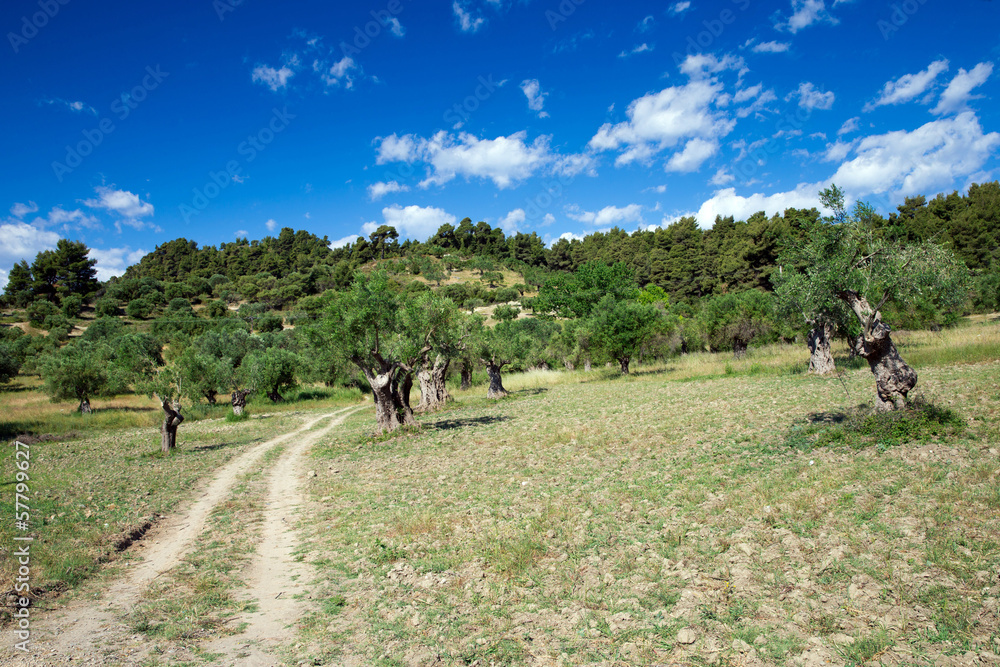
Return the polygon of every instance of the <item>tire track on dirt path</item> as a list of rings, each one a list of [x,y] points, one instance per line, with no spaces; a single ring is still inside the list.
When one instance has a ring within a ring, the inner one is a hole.
[[[256,445],[223,466],[187,510],[156,524],[141,540],[143,560],[109,584],[100,601],[81,599],[75,600],[62,609],[39,614],[32,622],[31,655],[17,657],[9,664],[29,666],[70,662],[74,664],[134,664],[135,655],[123,655],[146,643],[121,623],[115,615],[133,607],[141,598],[147,586],[179,563],[205,528],[208,517],[216,506],[226,498],[236,481],[245,474],[272,448],[304,434],[293,446],[293,450],[300,451],[312,444],[359,407],[345,408],[309,419],[296,429]],[[342,415],[314,433],[306,433],[324,420],[334,418]],[[0,659],[13,656],[0,654]]]
[[[272,651],[287,644],[295,635],[294,624],[301,616],[306,605],[299,597],[308,582],[312,567],[295,559],[295,549],[298,543],[297,512],[304,504],[302,460],[308,449],[359,407],[335,419],[321,429],[290,445],[269,472],[267,502],[263,517],[263,534],[248,572],[248,586],[258,605],[258,611],[243,620],[249,624],[242,634],[217,640],[206,646],[209,651],[222,653],[228,658],[223,664],[244,667],[269,667],[278,663]]]

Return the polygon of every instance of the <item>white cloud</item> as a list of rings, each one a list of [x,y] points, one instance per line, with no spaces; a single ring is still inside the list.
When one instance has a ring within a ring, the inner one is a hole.
[[[119,222],[140,230],[147,226],[141,219],[154,214],[154,208],[152,204],[142,201],[139,196],[129,191],[115,189],[113,186],[99,186],[94,189],[99,198],[82,201],[89,208],[102,209],[116,214],[122,218]]]
[[[566,207],[566,215],[571,219],[588,224],[604,227],[628,223],[642,222],[642,206],[638,204],[630,204],[624,207],[608,206],[596,212],[585,211],[574,205]]]
[[[529,109],[538,112],[538,118],[546,118],[550,115],[543,110],[545,98],[548,94],[541,92],[539,80],[535,79],[527,79],[522,82],[520,86],[526,97],[528,102]]]
[[[854,147],[856,142],[844,142],[838,141],[832,144],[828,144],[822,158],[824,161],[835,162],[840,162],[846,158]]]
[[[694,54],[686,57],[679,67],[681,72],[693,79],[700,79],[727,70],[737,71],[741,77],[749,71],[743,58],[726,53],[721,59],[711,54]]]
[[[368,190],[369,198],[374,201],[388,194],[402,192],[406,192],[410,189],[408,186],[399,184],[396,180],[385,182],[377,182],[368,186]]]
[[[294,71],[287,64],[278,69],[263,65],[257,65],[252,72],[252,82],[267,85],[274,93],[286,86],[290,78],[294,75]]]
[[[831,108],[835,100],[835,96],[832,91],[822,92],[818,89],[810,82],[804,82],[799,85],[799,88],[788,95],[785,99],[787,101],[797,97],[799,106],[804,109],[811,111],[815,109],[828,110]]]
[[[466,32],[477,32],[485,23],[485,19],[481,17],[473,17],[470,12],[466,10],[458,0],[453,1],[453,11],[458,21],[461,31]]]
[[[682,0],[671,5],[668,11],[672,14],[676,15],[684,12],[690,8],[692,3],[687,0]]]
[[[669,172],[688,172],[697,171],[703,163],[717,153],[719,149],[719,143],[715,140],[707,140],[699,138],[689,140],[681,152],[673,154],[664,169]]]
[[[361,69],[354,60],[348,56],[344,56],[342,59],[327,67],[326,63],[316,60],[313,65],[313,69],[320,74],[321,78],[327,86],[338,86],[342,85],[347,89],[353,88],[354,80],[352,73],[359,71]]]
[[[105,281],[113,277],[122,275],[128,267],[139,262],[148,252],[141,249],[133,250],[127,246],[123,248],[114,248],[104,249],[90,248],[88,255],[91,259],[97,260],[96,269],[98,280]]]
[[[696,80],[681,86],[669,87],[657,93],[651,93],[632,101],[627,110],[628,121],[613,125],[609,123],[604,124],[589,142],[589,147],[594,151],[621,150],[615,165],[625,165],[636,161],[647,162],[657,153],[693,139],[700,139],[709,144],[732,131],[736,122],[712,108],[723,90],[722,85],[714,80]],[[692,154],[697,150],[704,152],[707,143],[700,143],[691,148]]]
[[[401,237],[423,241],[435,234],[440,227],[445,224],[454,225],[457,221],[456,217],[439,208],[429,206],[421,207],[414,205],[403,207],[396,205],[382,209],[384,224],[394,227]],[[365,223],[362,228],[364,233],[369,234],[377,229],[381,224],[374,222]]]
[[[646,43],[642,43],[634,47],[629,51],[622,51],[618,57],[623,59],[634,55],[646,52],[651,52],[655,48]]]
[[[61,235],[53,231],[48,231],[15,219],[9,219],[0,223],[0,238],[4,239],[0,245],[0,266],[9,267],[23,259],[32,262],[37,254],[42,251],[54,249]]]
[[[429,139],[407,135],[400,137],[394,135],[381,139],[378,149],[377,164],[393,161],[413,162],[422,161],[432,166],[432,173],[420,183],[421,187],[446,184],[457,176],[491,179],[500,189],[511,187],[541,171],[573,175],[592,169],[592,159],[585,155],[558,155],[549,148],[550,137],[546,135],[539,136],[530,144],[526,143],[527,133],[523,131],[493,139],[480,139],[468,133],[461,133],[455,136],[441,130]]]
[[[938,76],[949,68],[949,60],[943,59],[932,62],[926,69],[914,74],[907,74],[895,80],[885,83],[879,96],[875,101],[867,103],[864,107],[864,111],[870,111],[879,106],[905,103],[923,94],[936,80]]]
[[[81,113],[85,112],[95,116],[99,115],[98,114],[97,110],[92,106],[81,101],[69,101],[58,98],[45,99],[43,103],[50,105],[58,105],[63,106],[76,113]]]
[[[236,238],[248,238],[249,234],[247,230],[237,230],[234,234]]]
[[[581,242],[585,239],[586,235],[571,233],[573,232],[565,232],[558,237],[553,239],[549,237],[548,247],[552,247],[552,245],[560,240],[564,239],[570,241],[576,240]]]
[[[757,85],[739,90],[733,95],[733,101],[738,104],[741,104],[749,100],[756,98],[761,92],[763,87],[761,83]]]
[[[851,133],[857,130],[859,126],[860,117],[852,117],[843,123],[841,127],[838,129],[837,134],[839,136],[846,134]]]
[[[274,219],[270,219],[265,222],[265,226],[270,232],[274,232],[278,227],[278,223]]]
[[[787,52],[790,48],[790,43],[786,42],[770,41],[758,43],[754,43],[754,40],[750,40],[744,44],[744,47],[751,46],[751,51],[755,53],[782,53]]]
[[[856,157],[840,166],[831,181],[854,193],[892,193],[901,196],[928,193],[940,188],[953,187],[955,181],[979,171],[1000,145],[1000,133],[995,132],[984,134],[978,119],[972,111],[965,111],[954,117],[932,121],[912,131],[897,131],[863,138],[855,148]]]
[[[990,76],[993,70],[993,62],[983,62],[978,64],[970,71],[961,68],[942,94],[938,103],[931,111],[937,115],[947,114],[959,111],[965,108],[969,100],[975,98],[969,94],[973,89],[983,84]]]
[[[385,21],[389,24],[390,32],[395,36],[401,38],[405,36],[405,27],[401,23],[398,18],[394,17],[390,17]]]
[[[516,234],[519,230],[520,225],[524,223],[526,219],[526,212],[522,208],[518,208],[511,211],[499,220],[499,225],[506,235]]]
[[[641,21],[639,23],[636,28],[636,32],[647,32],[655,27],[655,20],[652,15],[648,15]]]
[[[723,186],[735,180],[735,177],[724,168],[720,168],[710,180],[710,184],[717,186]]]
[[[827,22],[831,24],[836,24],[840,22],[827,12],[824,0],[792,0],[791,5],[793,13],[787,22],[778,24],[774,27],[785,30],[793,34],[817,22]]]
[[[789,207],[802,208],[819,207],[818,192],[825,186],[821,184],[799,184],[795,190],[767,195],[756,193],[745,197],[736,194],[735,188],[727,188],[716,191],[712,198],[704,202],[696,213],[685,214],[695,216],[700,227],[707,230],[713,226],[717,216],[732,216],[738,220],[745,220],[758,211],[764,211],[769,215],[780,213]],[[664,225],[668,224],[684,216],[678,216],[672,219],[664,219]]]
[[[30,201],[26,204],[22,203],[15,203],[10,210],[12,215],[13,215],[17,218],[23,218],[26,214],[38,212],[39,208],[38,206],[34,201]]]
[[[352,234],[340,239],[331,242],[329,246],[332,249],[337,249],[352,245],[356,242],[357,239],[362,238],[356,234]]]
[[[752,114],[758,114],[763,111],[767,110],[767,104],[776,101],[777,97],[773,89],[762,90],[762,83],[749,88],[738,90],[733,97],[733,101],[737,104],[741,104],[750,99],[754,99],[753,103],[747,106],[736,109],[736,115],[740,118],[744,118]]]
[[[48,225],[60,226],[66,231],[74,231],[81,227],[89,229],[99,229],[101,226],[99,221],[93,216],[88,215],[78,209],[70,211],[65,210],[57,206],[52,209],[49,213],[47,219],[36,218],[32,223],[39,226]]]

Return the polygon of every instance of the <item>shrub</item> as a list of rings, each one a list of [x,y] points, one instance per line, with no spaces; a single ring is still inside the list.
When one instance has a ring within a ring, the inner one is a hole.
[[[120,313],[120,309],[117,300],[110,298],[104,298],[97,301],[95,305],[95,310],[98,317],[117,317]]]
[[[137,298],[129,302],[126,308],[126,314],[130,317],[136,319],[146,319],[152,312],[154,308],[153,304],[145,298]]]

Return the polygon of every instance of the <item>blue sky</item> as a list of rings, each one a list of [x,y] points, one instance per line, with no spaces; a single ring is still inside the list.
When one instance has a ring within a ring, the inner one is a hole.
[[[930,195],[997,178],[1000,143],[1000,2],[760,0],[607,3],[596,0],[379,0],[368,2],[225,0],[150,1],[10,0],[0,8],[0,124],[0,285],[14,262],[53,246],[59,237],[82,240],[91,247],[102,279],[118,273],[159,244],[181,236],[207,245],[274,234],[284,226],[313,232],[341,245],[386,223],[418,241],[467,216],[513,231],[536,231],[547,241],[619,226],[627,230],[667,224],[688,213],[708,228],[718,214],[737,216],[817,205],[816,191],[833,182],[887,212],[912,193]]]

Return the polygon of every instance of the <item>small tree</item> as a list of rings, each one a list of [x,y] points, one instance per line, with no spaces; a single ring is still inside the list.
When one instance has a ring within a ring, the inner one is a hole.
[[[479,357],[486,370],[489,381],[487,392],[487,398],[496,399],[509,395],[502,382],[502,372],[504,367],[521,360],[533,341],[525,333],[517,320],[501,322],[491,329],[484,329],[479,339],[480,345]]]
[[[747,353],[750,343],[771,333],[774,328],[774,300],[772,295],[756,290],[712,296],[705,302],[700,317],[704,327],[706,342],[714,349],[732,349],[735,358],[740,359]]]
[[[882,320],[881,308],[891,302],[904,305],[916,299],[930,300],[945,311],[960,308],[968,297],[968,273],[964,266],[948,251],[934,243],[911,244],[895,239],[886,232],[881,219],[869,205],[859,201],[850,215],[835,206],[834,221],[841,219],[842,223],[833,225],[828,234],[813,242],[824,247],[807,249],[814,260],[803,268],[785,267],[785,271],[800,271],[804,277],[791,276],[788,284],[800,286],[796,296],[813,311],[824,311],[833,299],[839,300],[854,316],[858,333],[851,346],[857,354],[868,361],[876,382],[876,410],[886,411],[901,407],[917,381],[917,373],[904,362],[891,338],[891,326]],[[836,203],[837,195],[826,190],[822,195]]]
[[[620,301],[609,295],[603,298],[594,309],[587,326],[590,337],[590,346],[599,350],[609,357],[617,361],[623,374],[629,374],[630,361],[644,344],[648,342],[660,329],[664,322],[662,311],[651,304],[634,301]]]
[[[106,346],[85,341],[77,341],[60,348],[42,361],[41,372],[45,382],[45,390],[53,401],[72,399],[79,401],[78,411],[84,414],[91,413],[90,398],[109,394],[108,362],[109,352]]]
[[[296,386],[296,375],[301,364],[300,358],[291,351],[275,347],[271,347],[266,349],[249,353],[240,368],[244,386],[260,388],[271,401],[275,403],[281,401],[281,391]]]

